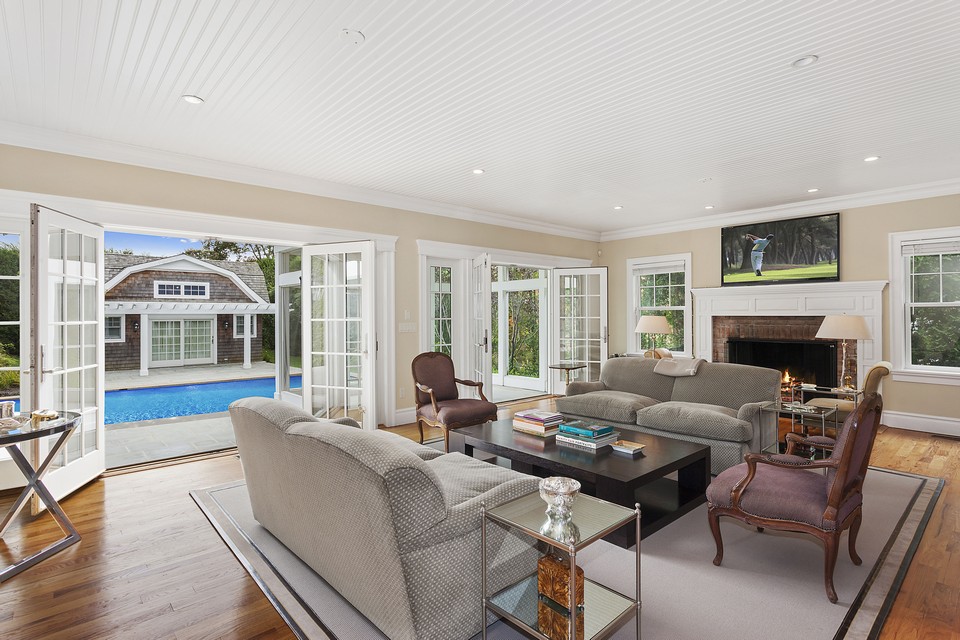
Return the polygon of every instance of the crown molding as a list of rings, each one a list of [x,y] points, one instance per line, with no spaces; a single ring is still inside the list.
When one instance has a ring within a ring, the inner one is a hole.
[[[33,149],[197,176],[409,211],[522,230],[592,241],[600,241],[601,234],[595,231],[544,222],[523,220],[508,215],[381,191],[336,183],[323,180],[143,147],[4,121],[0,121],[0,143]]]
[[[691,219],[639,226],[600,234],[600,241],[605,242],[654,235],[715,227],[732,226],[840,211],[854,208],[956,194],[960,193],[960,178],[834,197],[817,199],[727,213],[699,217]]]

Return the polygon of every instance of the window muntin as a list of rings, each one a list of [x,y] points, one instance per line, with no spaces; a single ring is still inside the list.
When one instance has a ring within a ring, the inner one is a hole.
[[[920,255],[910,255],[905,258],[907,273],[907,286],[908,292],[905,308],[907,322],[906,341],[908,366],[933,367],[960,372],[960,287],[960,251],[926,253],[937,248],[925,248],[921,246],[914,249]]]
[[[628,259],[629,281],[628,297],[631,303],[628,320],[628,352],[639,353],[655,347],[665,347],[676,353],[691,354],[692,348],[687,337],[691,332],[692,310],[689,290],[691,257],[689,254]],[[641,315],[661,315],[665,317],[673,330],[673,334],[636,334],[634,329]]]
[[[191,282],[161,281],[154,281],[154,296],[157,298],[176,298],[209,299],[209,283]]]
[[[452,312],[452,267],[432,265],[429,269],[430,279],[430,301],[432,334],[431,349],[452,356],[452,327],[453,323]]]
[[[245,314],[236,314],[234,317],[234,338],[241,338],[245,337]],[[257,337],[257,323],[256,316],[251,315],[251,328],[252,330],[251,337]]]
[[[114,315],[112,316],[105,316],[104,321],[104,336],[105,342],[124,342],[124,317],[121,315]]]

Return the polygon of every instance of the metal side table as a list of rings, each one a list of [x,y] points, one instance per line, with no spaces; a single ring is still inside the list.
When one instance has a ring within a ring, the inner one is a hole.
[[[4,535],[12,522],[26,504],[32,493],[36,492],[66,536],[32,555],[0,570],[0,582],[5,581],[64,549],[80,541],[81,536],[42,481],[51,464],[81,422],[79,413],[62,412],[59,418],[39,423],[36,427],[32,426],[29,414],[19,414],[14,418],[21,423],[20,428],[0,429],[0,447],[5,447],[28,482],[0,524],[0,539]],[[20,443],[59,434],[59,437],[37,469],[34,468],[16,445]]]

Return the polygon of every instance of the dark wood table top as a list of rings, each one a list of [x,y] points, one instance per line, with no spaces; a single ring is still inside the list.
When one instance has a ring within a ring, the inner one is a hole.
[[[513,430],[511,418],[458,429],[454,432],[463,438],[466,444],[495,454],[499,450],[509,458],[508,452],[513,452],[523,458],[544,460],[633,485],[639,485],[686,466],[697,459],[709,454],[708,446],[616,428],[620,433],[620,438],[646,445],[640,456],[632,457],[614,452],[609,448],[596,453],[556,444],[555,437],[541,438]]]

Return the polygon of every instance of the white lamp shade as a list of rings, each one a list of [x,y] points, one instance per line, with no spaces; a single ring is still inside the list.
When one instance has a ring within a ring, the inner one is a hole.
[[[635,329],[635,333],[650,334],[672,334],[673,330],[664,316],[654,315],[645,315],[640,317]]]
[[[848,340],[846,339],[861,340],[868,340],[872,338],[870,331],[863,316],[849,315],[840,315],[826,316],[823,321],[816,335],[817,338],[835,339]]]

